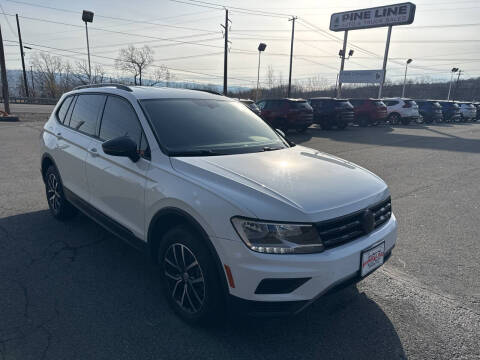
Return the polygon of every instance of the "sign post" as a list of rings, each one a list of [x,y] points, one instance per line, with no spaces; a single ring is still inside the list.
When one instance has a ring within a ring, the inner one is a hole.
[[[337,97],[340,96],[342,81],[342,74],[344,67],[345,54],[347,42],[347,35],[349,30],[354,30],[381,27],[388,27],[387,39],[382,69],[383,75],[380,84],[378,96],[380,98],[382,94],[385,79],[392,28],[394,26],[401,25],[405,25],[413,23],[415,15],[416,5],[410,2],[396,4],[337,13],[331,14],[330,31],[345,31],[343,47],[343,54],[340,69],[340,75],[337,93]]]

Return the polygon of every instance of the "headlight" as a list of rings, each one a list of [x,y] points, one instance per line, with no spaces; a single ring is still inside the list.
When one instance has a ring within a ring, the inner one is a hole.
[[[269,222],[252,220],[238,217],[231,218],[234,227],[241,238],[244,242],[251,250],[262,253],[281,254],[316,253],[324,250],[323,244],[317,231],[313,225],[307,224],[292,224]]]

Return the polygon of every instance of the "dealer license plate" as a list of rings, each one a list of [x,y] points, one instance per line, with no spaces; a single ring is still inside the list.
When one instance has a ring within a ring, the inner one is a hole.
[[[362,252],[361,259],[361,276],[363,277],[382,265],[384,262],[384,256],[385,244],[383,241],[382,243]]]

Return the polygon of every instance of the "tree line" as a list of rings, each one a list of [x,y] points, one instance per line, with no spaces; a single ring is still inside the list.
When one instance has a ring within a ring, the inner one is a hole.
[[[64,93],[80,85],[104,83],[120,83],[128,85],[137,85],[181,87],[216,90],[220,87],[214,84],[198,84],[178,81],[165,65],[154,65],[154,52],[149,46],[137,47],[131,45],[120,50],[114,62],[114,72],[108,75],[103,66],[94,63],[90,73],[87,61],[77,61],[73,63],[59,56],[55,56],[45,52],[38,52],[33,55],[30,71],[28,77],[28,85],[32,97],[57,99]],[[315,76],[308,78],[294,81],[291,90],[292,97],[300,98],[323,97],[334,97],[336,93],[336,85],[332,86],[328,80],[319,76]],[[421,99],[446,99],[449,87],[449,82],[435,82],[428,78],[423,78],[407,82],[406,91],[406,97]],[[266,98],[285,97],[287,93],[287,84],[281,73],[275,73],[273,66],[268,66],[258,94],[258,98]],[[471,78],[452,83],[452,96],[455,100],[476,101],[480,100],[480,78]],[[378,85],[358,85],[347,84],[342,87],[342,98],[354,98],[377,97]],[[401,96],[403,83],[394,83],[387,80],[383,91],[384,97],[396,97]],[[16,80],[11,82],[17,85],[11,86],[9,91],[11,96],[25,96],[25,91],[22,74],[18,72]],[[228,92],[230,97],[256,99],[256,88],[252,87],[242,91]]]

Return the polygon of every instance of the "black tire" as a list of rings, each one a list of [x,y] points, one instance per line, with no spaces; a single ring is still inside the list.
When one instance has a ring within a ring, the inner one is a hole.
[[[179,317],[190,324],[205,325],[216,325],[225,313],[224,297],[218,271],[217,271],[213,257],[204,242],[197,233],[184,225],[179,225],[166,232],[161,241],[157,259],[160,266],[160,273],[164,289],[164,293],[170,305]],[[184,257],[180,256],[183,249]]]
[[[340,122],[337,124],[337,128],[340,130],[344,130],[348,125],[348,123],[346,122]]]
[[[326,121],[321,122],[320,127],[321,125],[322,130],[330,130],[332,129],[332,125],[331,125],[330,121],[326,120]]]
[[[388,118],[389,123],[393,125],[397,125],[400,124],[401,120],[401,118],[399,114],[397,113],[393,113],[389,115]]]
[[[295,130],[299,133],[303,133],[307,131],[306,130],[309,128],[309,124],[308,126],[300,127],[302,128],[298,128]]]
[[[359,126],[362,127],[366,127],[368,126],[370,122],[368,116],[364,116],[366,115],[359,117],[358,122]]]
[[[44,175],[46,191],[47,200],[51,214],[57,219],[62,221],[70,219],[76,215],[78,211],[73,205],[69,203],[64,194],[63,187],[59,173],[55,166],[50,165]]]

